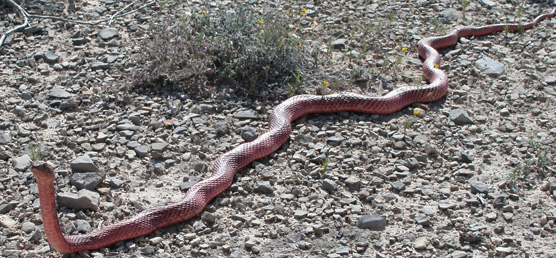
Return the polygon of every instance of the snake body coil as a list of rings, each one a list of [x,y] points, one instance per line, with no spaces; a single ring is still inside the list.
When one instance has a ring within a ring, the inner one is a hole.
[[[323,113],[347,111],[381,114],[390,114],[416,102],[434,102],[446,94],[448,83],[447,75],[439,69],[440,57],[437,49],[453,45],[462,37],[477,36],[506,30],[530,29],[544,19],[554,17],[556,12],[556,8],[549,13],[541,15],[530,22],[521,25],[515,24],[500,24],[477,27],[464,27],[456,29],[444,36],[426,38],[420,41],[418,46],[419,54],[424,59],[422,70],[430,84],[420,87],[401,87],[381,97],[374,97],[350,93],[335,94],[322,96],[310,95],[299,95],[288,99],[273,109],[269,117],[270,123],[269,130],[253,141],[241,144],[218,158],[212,168],[213,172],[210,177],[197,183],[189,189],[181,201],[167,206],[148,209],[131,218],[87,234],[64,236],[60,228],[56,208],[54,186],[55,173],[48,164],[33,164],[32,169],[38,185],[43,224],[47,238],[53,248],[64,253],[71,253],[83,250],[96,249],[110,245],[120,241],[145,235],[163,227],[186,220],[200,213],[211,200],[229,187],[236,172],[253,161],[273,153],[288,139],[291,132],[291,122],[303,115],[310,113]]]

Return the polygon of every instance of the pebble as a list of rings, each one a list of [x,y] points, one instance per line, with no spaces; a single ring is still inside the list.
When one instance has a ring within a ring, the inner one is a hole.
[[[70,166],[73,173],[86,172],[99,172],[99,168],[94,164],[91,158],[87,155],[83,155],[77,157],[73,160],[70,162]]]
[[[341,38],[341,39],[334,40],[331,44],[335,49],[339,49],[345,47],[346,43],[347,45],[348,40],[346,39]]]
[[[36,226],[34,223],[30,222],[26,221],[28,222],[23,222],[21,226],[21,229],[24,233],[29,234],[35,230]]]
[[[556,85],[556,76],[554,76],[548,75],[550,76],[546,76],[544,79],[545,82],[550,85]]]
[[[431,226],[432,224],[428,216],[424,214],[418,214],[414,219],[417,224],[424,226]]]
[[[241,134],[242,139],[246,142],[250,142],[256,139],[258,136],[255,129],[251,127],[247,127],[242,130],[240,136]]]
[[[385,229],[386,225],[386,218],[385,216],[375,215],[364,215],[363,217],[362,215],[358,221],[358,227],[364,229],[369,229],[375,231],[381,231]]]
[[[414,241],[413,245],[416,250],[422,250],[426,249],[429,244],[429,242],[428,238],[424,237],[419,237]]]
[[[17,171],[24,171],[30,166],[31,166],[32,161],[30,156],[28,155],[22,155],[22,156],[15,158],[12,159],[12,164],[13,168]]]
[[[113,28],[104,28],[99,31],[99,37],[104,40],[107,41],[111,39],[119,36],[119,33],[117,29]]]
[[[469,116],[465,110],[461,109],[453,109],[455,110],[451,110],[449,114],[449,119],[455,123],[455,124],[459,125],[474,124],[475,122]]]
[[[255,192],[265,194],[269,194],[273,192],[273,189],[270,183],[269,182],[265,182],[256,186],[254,190]]]
[[[470,256],[466,253],[467,252],[457,250],[453,252],[449,255],[449,258],[466,258]]]
[[[78,190],[79,189],[82,189],[93,190],[101,183],[102,183],[106,175],[106,173],[102,172],[83,172],[79,173],[74,173],[70,175],[70,184],[76,186]]]
[[[488,57],[485,56],[475,62],[475,66],[480,70],[486,74],[493,77],[498,77],[505,73],[505,68],[504,64]]]
[[[470,185],[471,194],[472,193],[488,193],[489,191],[488,185],[480,181],[472,181]]]
[[[53,63],[57,62],[60,58],[60,56],[50,51],[48,51],[44,53],[44,58],[47,63]]]
[[[322,182],[322,189],[326,191],[331,193],[332,192],[336,190],[336,185],[335,181],[328,179],[324,179]]]
[[[85,189],[81,189],[77,194],[71,193],[59,193],[57,197],[60,204],[67,207],[77,209],[87,209],[98,210],[99,200],[100,196],[98,193]]]
[[[57,98],[69,98],[73,96],[73,95],[67,92],[64,88],[57,86],[55,87],[53,87],[49,95],[50,97]]]

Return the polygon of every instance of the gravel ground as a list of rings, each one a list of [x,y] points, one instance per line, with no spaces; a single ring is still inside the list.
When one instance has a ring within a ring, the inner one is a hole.
[[[554,149],[556,134],[556,19],[549,19],[522,33],[504,33],[460,40],[456,46],[442,50],[443,68],[449,75],[451,88],[446,97],[435,103],[414,105],[388,116],[347,113],[303,116],[294,123],[291,140],[275,153],[239,171],[232,186],[219,196],[197,217],[141,237],[68,257],[425,257],[556,257],[556,187]],[[137,13],[95,25],[83,25],[45,19],[31,19],[31,27],[11,35],[0,51],[0,191],[0,257],[62,257],[49,247],[42,227],[36,184],[30,170],[30,144],[39,144],[43,157],[57,168],[58,213],[66,234],[78,234],[126,219],[146,208],[177,202],[192,184],[210,174],[210,165],[219,155],[266,130],[268,113],[279,101],[239,97],[222,87],[219,96],[201,101],[190,99],[185,92],[141,93],[130,90],[127,78],[135,65],[131,57],[142,52],[136,44],[144,38],[150,19],[171,20],[186,12],[200,12],[205,7],[200,1],[170,2],[161,9],[158,3]],[[443,34],[458,26],[517,21],[519,15],[513,2],[484,0],[470,3],[464,12],[461,1],[291,1],[284,3],[254,0],[248,4],[262,10],[273,8],[290,15],[309,45],[322,48],[320,72],[304,80],[304,90],[309,93],[322,92],[324,80],[335,86],[324,89],[333,92],[347,91],[381,95],[400,85],[424,84],[416,48],[419,38]],[[28,12],[86,20],[107,19],[132,1],[78,1],[71,4],[47,0],[25,4]],[[525,22],[555,7],[554,2],[523,2],[522,17]],[[3,9],[0,31],[7,31],[19,21],[11,9]],[[527,173],[516,173],[516,168],[531,168]],[[211,4],[211,8],[219,8],[226,0]],[[337,47],[331,49],[326,46],[339,39]],[[532,164],[546,153],[546,161]]]

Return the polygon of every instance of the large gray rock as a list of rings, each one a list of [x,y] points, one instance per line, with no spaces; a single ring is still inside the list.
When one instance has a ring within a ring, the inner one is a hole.
[[[467,113],[464,109],[455,109],[449,112],[449,119],[453,121],[455,124],[460,125],[470,124],[474,124],[474,122],[473,120]]]
[[[385,216],[373,215],[365,215],[360,218],[358,222],[358,226],[359,228],[368,229],[375,231],[377,231],[384,230],[386,225],[386,218]]]
[[[87,209],[98,210],[98,207],[100,194],[96,192],[90,191],[86,189],[81,189],[77,194],[71,193],[62,193],[58,194],[58,200],[60,204],[70,208],[77,209]]]
[[[475,62],[475,66],[480,70],[486,74],[493,77],[497,77],[505,73],[505,67],[503,63],[499,62],[488,57],[482,57],[482,58],[478,60]]]
[[[31,164],[31,157],[28,155],[25,155],[12,159],[12,164],[15,170],[18,171],[23,171],[27,169]]]
[[[59,98],[69,98],[73,95],[69,93],[66,90],[61,87],[55,86],[57,87],[53,87],[49,95],[50,97]]]
[[[71,161],[70,165],[72,172],[76,173],[83,172],[99,172],[99,170],[97,166],[96,166],[88,155],[84,155],[76,158],[72,161]]]
[[[74,173],[70,175],[70,184],[74,185],[75,186],[79,189],[84,189],[93,190],[101,183],[102,183],[106,175],[106,173],[102,172],[85,172],[81,173]]]
[[[111,39],[119,36],[119,31],[113,28],[106,28],[99,31],[99,37],[104,40],[107,41]]]

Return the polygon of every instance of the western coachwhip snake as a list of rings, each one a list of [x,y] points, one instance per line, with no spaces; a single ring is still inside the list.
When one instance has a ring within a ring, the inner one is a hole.
[[[416,102],[433,102],[444,96],[447,91],[448,83],[447,75],[439,69],[440,57],[437,49],[453,45],[462,37],[477,36],[508,30],[528,29],[533,27],[543,19],[555,17],[556,8],[550,12],[539,16],[529,23],[520,24],[499,24],[476,27],[464,27],[453,30],[447,35],[422,39],[418,45],[419,54],[424,59],[422,69],[425,76],[430,84],[420,87],[402,87],[394,90],[381,97],[374,97],[350,93],[345,93],[321,96],[313,95],[299,95],[288,99],[273,109],[269,117],[270,123],[269,130],[251,142],[244,143],[219,157],[212,166],[213,172],[210,177],[197,183],[189,189],[181,201],[167,206],[148,209],[131,218],[87,234],[64,236],[60,228],[56,209],[54,183],[55,175],[54,170],[46,163],[34,163],[31,169],[37,180],[43,224],[47,238],[53,248],[63,253],[71,253],[83,250],[96,249],[110,245],[120,241],[145,235],[163,227],[186,220],[200,213],[209,202],[231,185],[234,176],[237,171],[255,160],[266,156],[277,150],[289,137],[291,130],[291,122],[308,113],[324,113],[346,111],[381,114],[390,114]]]

